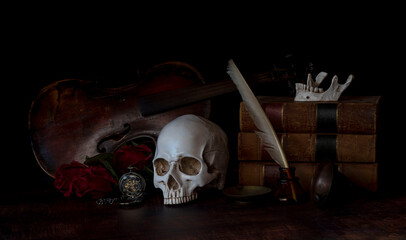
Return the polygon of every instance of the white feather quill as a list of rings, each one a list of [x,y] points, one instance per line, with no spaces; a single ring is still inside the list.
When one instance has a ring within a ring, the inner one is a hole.
[[[262,108],[256,97],[251,90],[240,72],[235,64],[233,60],[229,60],[228,65],[227,72],[230,76],[232,80],[235,84],[244,102],[246,109],[253,121],[258,130],[256,133],[263,141],[264,150],[266,150],[275,162],[276,162],[283,168],[288,168],[288,163],[286,157],[275,132],[268,118]]]

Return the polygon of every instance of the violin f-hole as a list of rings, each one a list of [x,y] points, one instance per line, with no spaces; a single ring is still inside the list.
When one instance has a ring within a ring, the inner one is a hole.
[[[117,143],[121,141],[131,130],[131,128],[130,124],[126,123],[123,126],[124,129],[121,131],[113,134],[109,136],[103,138],[98,142],[97,147],[97,151],[100,153],[111,151]]]

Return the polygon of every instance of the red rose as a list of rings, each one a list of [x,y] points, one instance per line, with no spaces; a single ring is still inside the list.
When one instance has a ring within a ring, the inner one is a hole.
[[[75,193],[78,197],[82,197],[86,194],[90,196],[94,199],[102,197],[113,190],[113,186],[117,183],[111,175],[103,166],[97,165],[87,167],[87,166],[76,161],[71,162],[73,163],[67,164],[63,164],[59,166],[55,174],[55,179],[54,186],[58,189],[63,193],[65,197],[68,197]]]
[[[148,146],[142,144],[137,146],[131,145],[122,147],[114,153],[114,158],[112,164],[112,166],[116,169],[121,173],[124,173],[128,171],[128,166],[132,166],[140,170],[141,170],[150,163],[151,157],[152,157],[151,150]]]

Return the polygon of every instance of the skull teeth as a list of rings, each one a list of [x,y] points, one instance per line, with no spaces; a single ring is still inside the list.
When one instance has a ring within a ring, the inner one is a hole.
[[[325,92],[324,91],[323,88],[313,87],[310,86],[305,84],[300,83],[296,83],[296,90],[300,90],[308,92],[321,93]]]
[[[189,202],[193,200],[197,199],[197,193],[193,193],[192,195],[188,196],[178,197],[174,197],[164,198],[164,204],[167,205],[180,204]]]

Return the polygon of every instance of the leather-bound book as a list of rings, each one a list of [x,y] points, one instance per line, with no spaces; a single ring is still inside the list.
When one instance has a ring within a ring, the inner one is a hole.
[[[280,175],[279,167],[276,163],[267,161],[239,161],[239,184],[244,185],[269,186],[271,189],[275,189]],[[336,163],[339,172],[341,173],[356,186],[371,192],[376,192],[378,189],[378,163]],[[311,182],[318,165],[319,164],[314,162],[312,163],[296,162],[289,164],[290,168],[295,168],[295,175],[297,178],[304,191],[309,192],[310,190]]]
[[[351,162],[368,163],[377,162],[376,134],[327,134],[305,133],[279,133],[278,136],[285,154],[289,162],[318,162],[326,158],[331,159],[337,162]],[[262,140],[258,135],[253,132],[238,132],[238,160],[258,160],[273,161],[263,148]]]
[[[292,97],[261,96],[258,99],[276,132],[309,133],[335,133],[358,134],[376,134],[378,130],[378,121],[380,96],[342,96],[339,101],[331,102],[295,102]],[[250,132],[256,130],[254,123],[246,110],[243,102],[240,103],[240,131],[245,132]]]

